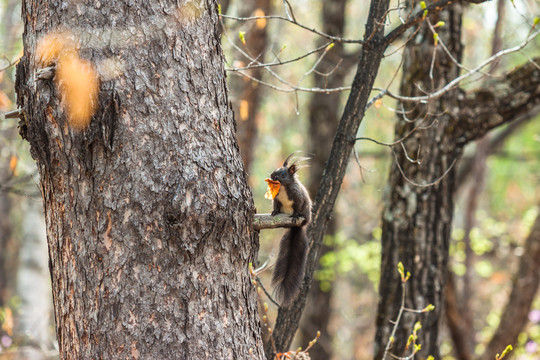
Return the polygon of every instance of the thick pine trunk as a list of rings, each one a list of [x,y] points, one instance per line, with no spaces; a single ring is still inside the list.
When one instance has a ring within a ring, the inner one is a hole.
[[[394,355],[403,356],[411,354],[411,349],[406,350],[405,346],[416,321],[420,321],[422,325],[417,341],[422,347],[419,357],[424,358],[430,355],[440,359],[438,345],[439,323],[442,307],[448,257],[449,239],[454,209],[453,196],[455,189],[455,174],[453,167],[442,180],[431,186],[423,186],[439,179],[456,161],[461,149],[455,138],[456,120],[448,110],[455,107],[457,91],[451,91],[442,98],[425,105],[417,104],[405,106],[408,121],[401,118],[396,126],[396,140],[404,138],[419,125],[417,130],[403,142],[407,154],[398,146],[394,148],[397,154],[391,168],[389,180],[390,191],[383,214],[382,257],[376,340],[376,360],[381,358],[394,325],[390,322],[396,319],[401,301],[401,284],[396,266],[400,260],[411,274],[407,287],[405,307],[412,309],[422,309],[431,304],[436,305],[433,311],[420,314],[405,312],[399,325],[391,351]],[[434,47],[433,35],[424,22],[417,35],[409,42],[406,50],[401,87],[401,94],[408,96],[420,96],[440,88],[458,75],[458,68],[439,46],[436,50],[436,60],[433,70],[433,79],[429,76]],[[442,11],[439,16],[429,20],[434,24],[441,20],[447,24],[438,30],[439,36],[457,60],[461,60],[461,6],[457,4]],[[422,186],[414,185],[408,179]]]
[[[159,2],[39,3],[27,0],[23,4],[25,53],[18,67],[17,89],[20,107],[26,112],[21,134],[30,142],[32,155],[37,161],[45,210],[56,322],[61,358],[126,358],[231,359],[263,356],[255,295],[249,278],[248,263],[255,259],[258,243],[251,226],[254,208],[235,138],[232,112],[227,99],[223,61],[217,30],[217,7],[215,2]],[[80,131],[69,127],[54,80],[35,80],[35,51],[38,37],[60,29],[69,30],[80,42],[79,55],[102,71],[98,109],[89,126]],[[117,72],[108,80],[103,73],[107,60]]]

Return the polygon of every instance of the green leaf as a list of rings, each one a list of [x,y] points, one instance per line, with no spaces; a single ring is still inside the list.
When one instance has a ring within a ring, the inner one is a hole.
[[[221,4],[218,4],[218,14],[221,15],[222,14],[221,9]]]
[[[425,10],[426,9],[426,5],[425,1],[421,1],[420,3],[421,9]]]
[[[409,346],[415,339],[414,335],[411,334],[408,339],[406,346],[407,349]]]
[[[245,37],[245,32],[243,31],[239,31],[239,38],[244,45],[246,44]]]
[[[502,354],[501,355],[497,354],[496,359],[496,360],[500,360],[504,358],[509,352],[513,350],[513,349],[512,345],[508,345],[504,350]]]
[[[402,262],[400,261],[397,265],[398,271],[402,278],[404,277],[404,266]]]
[[[436,27],[443,27],[445,24],[445,22],[443,21],[438,21],[435,26]]]

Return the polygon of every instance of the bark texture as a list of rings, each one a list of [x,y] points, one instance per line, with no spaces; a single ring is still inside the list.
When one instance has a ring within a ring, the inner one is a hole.
[[[402,139],[417,126],[423,126],[403,142],[406,151],[399,152],[391,167],[389,181],[390,191],[383,214],[382,256],[377,323],[375,358],[381,359],[393,327],[391,320],[395,320],[401,303],[401,284],[396,266],[400,260],[411,274],[407,287],[405,306],[412,309],[422,309],[431,304],[435,304],[435,310],[421,315],[405,312],[399,325],[391,351],[396,356],[406,356],[412,352],[405,346],[415,323],[420,320],[422,325],[417,342],[423,346],[419,358],[425,358],[430,354],[440,359],[438,347],[439,319],[442,309],[446,270],[448,258],[449,238],[453,213],[453,194],[455,185],[453,168],[440,182],[432,186],[415,186],[406,180],[405,176],[418,184],[425,185],[440,178],[456,161],[461,149],[455,146],[455,136],[447,130],[456,125],[456,119],[444,110],[453,108],[457,102],[457,91],[451,91],[438,101],[425,105],[404,105],[407,112],[406,117],[415,121],[400,120],[396,126],[396,139]],[[435,50],[430,29],[424,22],[413,40],[409,42],[404,55],[403,76],[401,84],[401,93],[407,96],[418,96],[422,94],[421,89],[430,92],[440,88],[457,76],[459,69],[440,48]],[[457,4],[444,10],[437,17],[429,19],[433,24],[442,19],[446,24],[438,35],[457,60],[461,61],[461,5]],[[429,71],[434,50],[437,58],[431,79]]]
[[[401,119],[396,126],[396,139],[403,139],[404,150],[395,146],[396,156],[390,171],[388,199],[383,215],[383,245],[379,303],[376,340],[376,360],[381,358],[393,326],[390,321],[395,319],[400,308],[401,288],[396,266],[401,260],[412,276],[407,285],[406,308],[421,309],[430,304],[435,304],[435,311],[418,315],[406,311],[399,326],[391,352],[398,356],[407,356],[412,350],[405,350],[405,345],[416,321],[421,321],[422,325],[417,342],[423,346],[419,356],[423,358],[432,355],[440,359],[438,344],[439,321],[443,305],[450,230],[453,216],[453,196],[457,187],[453,165],[460,156],[463,146],[471,141],[479,138],[495,127],[537,111],[540,100],[540,70],[533,64],[527,63],[508,74],[505,78],[490,82],[480,89],[466,93],[458,89],[451,90],[438,100],[427,104],[405,105],[407,119]],[[418,32],[408,44],[405,55],[401,93],[407,96],[419,96],[439,89],[457,76],[458,70],[456,65],[440,47],[434,47],[433,36],[425,24],[421,24]],[[461,21],[462,5],[457,3],[430,17],[432,25],[440,20],[446,22],[444,28],[438,29],[439,36],[457,61],[461,60],[462,48],[461,39]],[[436,55],[432,69],[432,57]]]
[[[227,97],[222,55],[217,27],[217,7],[215,1],[177,2],[170,1],[152,2],[38,3],[28,0],[23,2],[25,53],[18,66],[17,87],[19,105],[26,114],[20,133],[31,144],[31,153],[38,165],[45,210],[55,313],[61,358],[85,359],[134,358],[229,359],[263,357],[255,295],[248,273],[248,263],[255,259],[259,241],[252,231],[253,204],[235,139],[233,115]],[[120,71],[109,80],[102,75],[98,109],[89,126],[80,132],[69,127],[55,82],[34,79],[36,42],[40,36],[59,29],[68,30],[80,41],[79,55],[101,70],[105,61],[112,61]]]

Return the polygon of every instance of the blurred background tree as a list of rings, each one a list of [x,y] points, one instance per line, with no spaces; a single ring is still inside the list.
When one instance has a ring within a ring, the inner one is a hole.
[[[464,148],[462,160],[455,165],[457,189],[450,241],[449,281],[445,318],[440,328],[440,356],[445,359],[470,359],[485,355],[495,346],[500,353],[511,340],[506,336],[500,342],[494,334],[505,317],[505,308],[514,284],[526,285],[530,290],[539,279],[524,274],[523,264],[532,261],[535,232],[531,230],[537,216],[540,197],[540,119],[533,112],[491,133],[481,140]],[[303,150],[313,156],[312,169],[303,171],[300,176],[314,195],[332,136],[332,125],[341,115],[348,95],[347,91],[330,94],[296,91],[282,92],[241,76],[234,68],[249,65],[250,61],[237,48],[264,62],[284,62],[322,46],[322,50],[299,61],[270,68],[282,78],[305,87],[331,88],[350,85],[360,48],[359,44],[337,44],[319,61],[326,39],[284,21],[272,20],[253,22],[224,19],[223,45],[226,50],[230,95],[235,112],[241,150],[252,157],[246,161],[258,212],[270,212],[270,202],[264,199],[265,184],[263,180],[292,151]],[[375,320],[378,303],[382,231],[381,214],[389,195],[388,176],[394,156],[389,147],[361,140],[354,146],[359,160],[351,159],[325,243],[327,251],[321,255],[316,287],[311,292],[296,346],[304,346],[318,329],[324,334],[310,353],[313,358],[369,359],[374,357]],[[26,261],[23,256],[25,233],[36,225],[30,214],[39,198],[34,166],[25,144],[17,134],[15,120],[2,117],[0,148],[0,238],[0,355],[32,345],[12,322],[29,312],[22,306],[23,289],[35,291],[45,280],[35,276],[24,282],[17,275]],[[525,39],[540,8],[535,0],[500,1],[463,6],[461,17],[462,68],[454,71],[465,73],[495,52],[515,46]],[[326,33],[347,38],[362,38],[368,6],[364,1],[288,1],[298,22]],[[0,78],[0,111],[4,113],[14,109],[14,67],[10,65],[20,53],[20,9],[17,1],[3,0],[2,5],[1,43]],[[404,124],[395,113],[403,109],[396,100],[384,97],[369,108],[357,136],[391,142],[396,128]],[[533,294],[530,308],[516,307],[526,313],[526,321],[517,333],[512,355],[523,360],[540,357],[540,300]],[[462,84],[463,90],[472,90],[501,79],[511,70],[539,54],[540,40],[536,37],[526,48],[501,58],[488,77],[470,79]],[[406,36],[388,48],[375,85],[399,93]],[[231,1],[222,4],[222,13],[236,16],[287,15],[282,1]],[[261,232],[260,262],[273,258],[282,230]],[[406,12],[403,1],[391,1],[390,26],[397,26]],[[261,68],[250,70],[250,75],[278,86],[279,82]],[[52,340],[40,340],[38,347],[52,350]],[[449,45],[442,36],[451,24],[447,22],[439,31],[442,43]],[[428,64],[419,69],[427,74],[432,58],[429,52]],[[423,29],[425,40],[432,41],[432,33]],[[51,317],[49,311],[33,324]],[[409,156],[415,160],[417,151],[408,151]],[[264,42],[255,41],[264,32]],[[441,60],[445,54],[437,54],[436,61]],[[244,32],[245,45],[238,35]],[[396,173],[396,181],[406,182]],[[35,295],[34,299],[45,299],[44,295]],[[316,64],[316,70],[303,77]],[[447,169],[440,166],[438,175]],[[427,88],[416,89],[417,95]]]

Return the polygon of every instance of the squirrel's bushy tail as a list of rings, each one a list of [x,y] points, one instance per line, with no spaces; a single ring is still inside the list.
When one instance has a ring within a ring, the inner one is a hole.
[[[276,262],[272,278],[272,283],[275,287],[276,296],[281,305],[289,305],[297,295],[303,280],[308,244],[305,227],[292,227],[286,232],[281,240],[280,245],[278,258]]]

